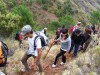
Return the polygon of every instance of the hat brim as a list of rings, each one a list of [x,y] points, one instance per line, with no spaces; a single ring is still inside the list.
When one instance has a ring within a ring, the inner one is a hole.
[[[19,33],[22,35],[23,35],[27,34],[24,32]]]

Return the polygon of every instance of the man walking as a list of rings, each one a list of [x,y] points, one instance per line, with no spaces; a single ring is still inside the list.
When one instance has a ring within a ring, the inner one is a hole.
[[[43,68],[41,62],[40,58],[41,59],[42,51],[41,47],[42,49],[40,37],[37,38],[36,41],[34,42],[36,36],[38,36],[32,31],[32,27],[29,25],[25,25],[21,30],[21,34],[28,38],[29,47],[27,51],[25,53],[21,60],[21,61],[25,68],[21,69],[22,72],[25,72],[29,70],[29,67],[27,61],[29,57],[33,57],[35,59],[34,63],[38,66],[39,69],[39,73],[43,73]],[[35,43],[36,47],[37,48],[34,48],[34,44]]]

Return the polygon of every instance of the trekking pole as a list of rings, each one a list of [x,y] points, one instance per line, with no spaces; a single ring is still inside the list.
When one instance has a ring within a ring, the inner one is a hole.
[[[44,61],[47,56],[51,48],[55,42],[56,41],[53,41],[47,52],[47,53],[44,57],[43,59]],[[54,40],[55,40],[55,39],[54,38]]]

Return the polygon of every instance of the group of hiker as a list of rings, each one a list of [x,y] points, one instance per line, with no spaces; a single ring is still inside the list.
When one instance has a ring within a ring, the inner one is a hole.
[[[85,52],[87,49],[92,39],[92,32],[94,36],[95,35],[97,31],[98,35],[100,35],[99,32],[100,31],[98,26],[97,28],[96,25],[92,25],[91,27],[91,25],[87,25],[84,29],[81,29],[82,25],[82,24],[83,23],[79,22],[74,26],[70,27],[69,29],[65,28],[58,28],[56,32],[56,40],[54,41],[60,41],[60,47],[61,45],[60,51],[57,55],[53,64],[52,67],[56,67],[57,66],[57,62],[59,57],[62,56],[62,62],[60,63],[61,65],[65,64],[66,60],[66,57],[64,56],[67,51],[69,54],[72,52],[73,49],[73,58],[76,58],[78,55],[78,51],[81,50],[83,52]],[[68,34],[69,33],[71,34]]]
[[[91,35],[93,31],[94,36],[95,35],[97,31],[94,27],[93,29],[93,26],[86,26],[84,30],[80,29],[81,26],[82,28],[82,24],[83,23],[79,22],[77,24],[69,29],[65,28],[65,26],[61,27],[63,28],[58,28],[56,32],[56,37],[53,42],[56,44],[58,42],[60,42],[60,51],[56,56],[54,61],[52,65],[53,68],[57,66],[57,64],[59,57],[63,56],[62,57],[62,62],[59,64],[64,65],[66,62],[66,57],[65,55],[67,51],[69,54],[73,51],[72,50],[74,51],[73,56],[75,59],[78,55],[78,51],[79,49],[84,51],[82,52],[85,52],[90,43],[92,39]],[[29,25],[25,25],[21,30],[21,32],[17,34],[20,34],[19,39],[15,38],[19,41],[19,47],[21,47],[22,43],[23,45],[22,40],[25,38],[27,38],[29,46],[27,50],[24,54],[24,55],[21,60],[21,61],[24,66],[25,67],[20,70],[23,72],[25,72],[30,70],[29,66],[28,65],[27,60],[31,57],[35,58],[34,59],[34,64],[36,64],[37,65],[39,69],[39,73],[43,73],[43,66],[41,60],[43,46],[44,47],[48,45],[48,40],[46,30],[47,32],[47,28],[45,28],[41,31],[37,32],[33,31],[32,27]]]

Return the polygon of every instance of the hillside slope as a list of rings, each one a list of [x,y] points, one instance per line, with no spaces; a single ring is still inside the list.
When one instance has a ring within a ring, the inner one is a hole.
[[[26,4],[30,9],[33,14],[33,17],[36,19],[37,23],[46,25],[52,21],[57,21],[58,19],[58,17],[54,14],[55,10],[56,8],[57,10],[57,6],[60,1],[62,5],[65,1],[68,1],[66,0],[53,0],[51,1],[47,0],[51,3],[47,3],[47,6],[46,4],[42,4],[36,3],[41,0],[30,0],[28,1],[29,0],[25,0],[27,1],[26,3],[28,4]],[[95,10],[99,10],[100,8],[100,0],[67,0],[71,2],[71,5],[74,12],[73,19],[74,17],[75,21],[80,20],[81,21],[82,20],[88,23],[89,17],[91,12]],[[24,0],[17,0],[17,5],[21,5],[19,4]],[[32,3],[31,6],[29,1],[33,2]],[[63,8],[63,5],[62,6]]]

